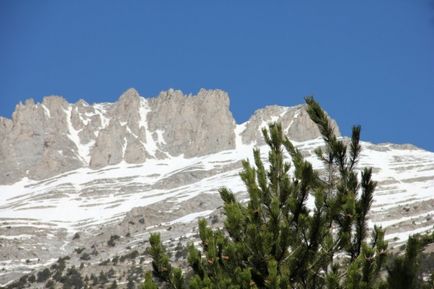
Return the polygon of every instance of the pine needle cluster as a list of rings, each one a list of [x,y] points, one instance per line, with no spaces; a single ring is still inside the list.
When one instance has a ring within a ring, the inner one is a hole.
[[[239,202],[229,188],[221,188],[219,192],[224,204],[225,221],[223,229],[212,230],[204,219],[199,220],[200,248],[190,244],[188,248],[188,263],[190,267],[184,274],[181,269],[173,267],[158,234],[151,234],[149,252],[153,258],[153,275],[164,288],[178,289],[187,288],[195,289],[210,288],[252,289],[257,288],[282,289],[296,288],[305,289],[325,288],[334,289],[415,288],[420,284],[412,266],[421,247],[416,238],[410,239],[405,256],[395,258],[391,264],[388,255],[388,243],[384,240],[385,230],[375,226],[370,232],[367,227],[367,215],[370,209],[376,184],[372,179],[372,168],[357,168],[361,150],[360,139],[360,126],[353,126],[351,140],[346,140],[336,137],[328,117],[315,100],[309,96],[306,100],[306,109],[311,119],[318,126],[325,144],[314,151],[325,167],[321,172],[316,171],[303,155],[284,134],[281,124],[273,123],[261,132],[269,149],[267,166],[262,162],[260,149],[253,149],[254,164],[245,159],[240,176],[245,185],[249,198],[247,203]],[[158,287],[148,271],[143,289],[154,289]],[[308,207],[308,199],[314,204]]]

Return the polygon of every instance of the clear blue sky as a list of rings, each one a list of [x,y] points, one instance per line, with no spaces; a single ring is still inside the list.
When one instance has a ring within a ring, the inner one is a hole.
[[[344,134],[348,135],[352,124],[362,124],[364,140],[376,142],[410,143],[434,151],[434,4],[432,0],[380,0],[350,1],[346,0],[230,1],[187,0],[159,1],[30,1],[0,0],[0,115],[10,117],[17,102],[30,98],[40,101],[44,95],[58,94],[73,102],[81,98],[89,102],[115,101],[126,88],[135,87],[143,96],[155,96],[162,90],[173,88],[194,93],[201,88],[219,88],[228,91],[231,97],[231,109],[238,123],[243,122],[257,109],[269,104],[292,105],[301,103],[305,95],[314,95],[328,112],[337,120]]]

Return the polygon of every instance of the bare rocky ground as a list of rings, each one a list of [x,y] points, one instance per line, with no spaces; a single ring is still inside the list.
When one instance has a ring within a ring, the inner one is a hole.
[[[48,249],[54,261],[41,266],[37,258],[26,259],[26,273],[20,272],[9,274],[7,278],[15,281],[8,284],[5,288],[128,288],[140,288],[146,271],[152,270],[151,258],[146,251],[149,245],[148,239],[151,233],[160,232],[164,244],[168,250],[173,264],[184,268],[188,268],[186,261],[188,243],[200,243],[197,224],[197,219],[184,218],[187,212],[194,210],[200,212],[212,210],[212,212],[204,217],[210,226],[216,229],[222,227],[224,218],[221,207],[222,202],[217,194],[201,194],[183,203],[177,204],[166,202],[160,202],[151,206],[135,208],[120,221],[109,224],[105,224],[93,229],[68,235],[60,233],[52,238],[54,243],[45,245],[54,248],[60,246],[54,242],[64,239],[62,252]],[[423,266],[434,268],[434,248],[430,245],[426,250],[422,262]],[[401,243],[391,247],[393,252],[398,253],[404,249]],[[236,198],[245,199],[246,195],[242,193],[238,193]],[[28,248],[17,249],[26,252]],[[33,270],[31,265],[37,265]],[[38,249],[32,248],[33,252]],[[183,220],[178,222],[172,220]]]
[[[102,225],[97,228],[67,236],[62,249],[62,254],[56,250],[48,250],[53,258],[53,263],[41,265],[36,257],[25,260],[27,273],[16,272],[2,276],[3,280],[17,280],[9,283],[5,288],[64,288],[81,282],[89,288],[114,288],[113,282],[116,282],[116,288],[137,288],[143,280],[145,271],[151,270],[150,257],[146,252],[150,234],[156,232],[160,233],[165,245],[171,253],[172,262],[185,268],[186,247],[188,242],[198,242],[197,219],[192,220],[186,219],[180,222],[170,222],[186,215],[185,210],[190,211],[193,206],[198,211],[212,210],[222,204],[219,196],[214,194],[202,194],[184,203],[174,205],[166,202],[157,203],[149,207],[135,208],[123,219],[119,222]],[[221,227],[223,218],[220,208],[205,217],[212,227]],[[60,245],[56,243],[47,243],[46,248],[55,248]],[[17,245],[17,252],[28,252],[30,248],[21,248]],[[65,235],[53,237],[53,242],[64,239]],[[38,246],[31,250],[37,252]],[[38,265],[32,270],[32,265]],[[45,281],[45,275],[49,276]]]

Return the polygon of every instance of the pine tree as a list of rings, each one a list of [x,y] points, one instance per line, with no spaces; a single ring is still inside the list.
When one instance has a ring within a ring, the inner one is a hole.
[[[418,234],[410,236],[405,246],[405,254],[400,256],[392,255],[387,267],[388,277],[387,279],[389,288],[398,289],[430,289],[434,288],[434,272],[424,272],[421,267],[421,253],[427,245],[434,243],[434,232],[430,233]],[[430,275],[425,281],[423,274]]]
[[[156,289],[158,288],[154,282],[153,282],[151,273],[150,272],[146,272],[145,277],[145,281],[142,287],[144,289]]]
[[[172,266],[158,234],[151,234],[149,251],[153,258],[153,275],[169,288],[177,289],[186,288],[196,289],[203,288],[303,288],[307,289],[324,288],[366,289],[377,288],[392,288],[390,281],[381,278],[387,258],[387,243],[384,239],[384,231],[376,226],[369,237],[367,227],[367,215],[370,209],[376,184],[372,179],[372,168],[356,169],[361,149],[360,142],[360,126],[353,127],[351,140],[347,142],[336,137],[327,115],[313,98],[307,97],[306,102],[308,115],[318,127],[324,140],[324,146],[315,150],[316,155],[324,163],[324,172],[315,171],[312,166],[284,134],[280,124],[274,123],[262,131],[268,150],[268,167],[262,162],[260,149],[253,149],[254,163],[243,161],[243,170],[240,175],[249,196],[247,204],[238,201],[229,189],[221,188],[219,192],[224,204],[225,221],[223,230],[212,230],[204,219],[199,220],[199,233],[201,241],[201,251],[192,244],[188,245],[188,262],[192,271],[186,281],[181,270]],[[398,269],[390,269],[390,276],[401,273],[412,259],[405,259]],[[157,288],[148,272],[144,288]],[[312,208],[306,204],[309,197],[315,202]],[[286,160],[285,153],[291,157],[291,163]]]
[[[417,273],[419,264],[417,258],[419,252],[421,248],[419,240],[415,237],[410,237],[407,243],[405,255],[403,256],[399,256],[395,259],[390,268],[388,268],[388,283],[390,284],[390,288],[403,289],[413,289],[420,288],[420,284],[418,284]]]

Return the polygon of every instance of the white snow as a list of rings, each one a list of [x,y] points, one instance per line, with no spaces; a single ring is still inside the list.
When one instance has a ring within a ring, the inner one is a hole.
[[[294,114],[294,115],[289,124],[284,131],[287,134],[289,130],[295,121],[299,116],[301,112],[301,108],[300,108],[298,109],[297,109],[295,113]]]
[[[44,113],[48,116],[46,117],[51,118],[51,114],[47,107],[43,104],[41,104],[41,106],[44,110]]]
[[[420,227],[411,231],[406,231],[397,233],[387,234],[386,233],[385,240],[397,240],[398,242],[402,242],[407,240],[409,236],[428,231],[434,229],[433,225],[428,225],[430,226]]]
[[[34,236],[27,234],[20,234],[18,235],[0,235],[0,239],[6,239],[10,240],[19,239],[30,239]]]
[[[76,130],[73,126],[71,121],[72,107],[73,106],[69,106],[67,111],[65,110],[68,129],[68,136],[70,140],[74,143],[77,149],[76,154],[85,164],[89,164],[90,158],[90,149],[93,143],[89,143],[85,145],[82,145],[79,135],[80,130]]]
[[[155,130],[155,132],[157,135],[157,141],[155,141],[159,144],[166,144],[166,142],[163,136],[163,135],[165,131],[160,129],[156,129],[158,130]]]
[[[206,210],[204,211],[198,212],[189,214],[174,220],[169,223],[169,224],[182,223],[189,223],[201,217],[204,217],[209,215],[214,211],[212,210]]]
[[[241,124],[237,124],[235,130],[234,129],[235,135],[235,137],[236,149],[240,149],[244,145],[242,141],[242,134],[245,130],[248,123],[249,122],[245,122]]]
[[[157,144],[154,140],[151,133],[148,128],[147,117],[147,115],[150,111],[151,110],[146,99],[142,97],[140,97],[140,107],[139,111],[140,115],[140,127],[143,127],[145,131],[146,149],[151,156],[155,156],[155,154],[158,149]]]
[[[217,193],[218,188],[225,186],[236,192],[242,192],[246,190],[239,176],[239,168],[225,171],[186,185],[178,186],[165,190],[153,189],[151,185],[183,171],[193,172],[197,170],[212,170],[226,164],[236,163],[245,159],[252,160],[253,144],[241,144],[238,137],[236,149],[194,158],[172,157],[163,160],[151,159],[140,165],[132,165],[124,162],[97,170],[83,168],[65,173],[42,181],[36,181],[25,178],[14,184],[0,186],[0,218],[7,223],[1,226],[32,226],[36,228],[63,228],[72,233],[83,227],[91,226],[120,219],[134,207],[145,206],[168,199],[175,204],[188,200],[202,193]],[[380,185],[375,193],[372,212],[383,212],[389,209],[431,199],[434,195],[434,170],[427,167],[434,167],[434,154],[420,150],[409,151],[391,148],[386,154],[365,148],[371,144],[363,142],[365,149],[360,162],[361,166],[372,166],[376,168],[373,176],[375,181],[381,182],[389,179],[401,181],[392,185]],[[423,212],[410,217],[405,216],[382,219],[371,218],[371,227],[375,224],[387,227],[425,215],[432,212]],[[407,170],[398,170],[406,161],[396,161],[397,156],[402,158],[411,156],[416,163],[423,160],[423,164]],[[304,142],[294,143],[298,148],[311,150],[324,142],[320,139]],[[118,191],[117,188],[130,185],[143,188],[133,193]],[[410,183],[403,180],[421,176],[432,177],[431,180]],[[101,193],[94,195],[80,194],[84,190],[90,190],[97,187]],[[323,167],[321,162],[311,155],[308,159],[317,168]],[[201,212],[185,216],[178,221],[201,216]],[[236,126],[236,135],[239,137],[246,124]],[[262,158],[266,160],[268,149],[260,146]],[[70,129],[71,138],[78,142],[75,130]],[[308,199],[311,207],[312,200]]]
[[[105,113],[109,104],[105,103],[101,103],[97,104],[94,104],[93,106],[95,110],[95,114],[100,116],[101,121],[101,125],[100,129],[103,129],[107,127],[110,121],[105,115]]]

